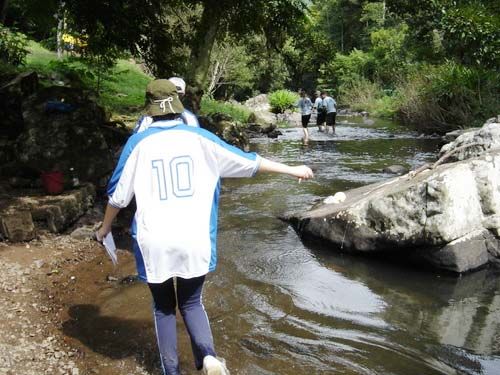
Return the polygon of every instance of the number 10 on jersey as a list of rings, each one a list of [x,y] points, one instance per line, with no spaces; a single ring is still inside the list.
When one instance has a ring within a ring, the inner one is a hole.
[[[193,166],[193,162],[190,156],[178,156],[166,161],[162,159],[152,160],[153,180],[156,176],[156,181],[158,185],[159,199],[162,200],[166,200],[173,196],[177,198],[191,197],[194,193],[194,187],[193,174],[194,170]]]

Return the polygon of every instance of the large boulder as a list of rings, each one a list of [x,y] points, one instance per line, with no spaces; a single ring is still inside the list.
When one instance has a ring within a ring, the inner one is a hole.
[[[416,174],[412,173],[385,181],[345,192],[346,200],[335,203],[323,203],[304,213],[287,216],[301,237],[318,239],[329,244],[334,249],[356,252],[382,252],[393,251],[398,253],[417,254],[435,266],[456,272],[463,272],[478,268],[499,257],[498,240],[500,232],[500,149],[492,146],[486,149],[483,145],[483,151],[470,158],[461,161],[441,164]],[[490,140],[489,145],[495,145],[500,139],[500,124],[487,124],[482,129],[462,135],[470,138],[472,143],[477,144],[479,139]],[[449,145],[447,153],[453,149]],[[465,149],[459,148],[457,154]]]
[[[228,115],[218,113],[210,116],[199,116],[198,119],[201,127],[217,135],[228,143],[240,148],[241,149],[247,151],[249,150],[249,139],[244,127],[239,123],[235,121]]]
[[[0,112],[3,116],[0,116],[0,137],[6,137],[9,139],[15,139],[24,129],[24,122],[22,117],[21,108],[23,100],[37,91],[38,87],[38,75],[34,72],[26,72],[16,76],[0,87]]]
[[[277,120],[276,115],[271,112],[271,107],[266,94],[261,94],[249,99],[244,102],[244,106],[252,111],[251,119],[250,117],[249,122],[258,124],[262,126],[267,126],[276,124]]]
[[[255,97],[249,99],[244,102],[244,105],[248,108],[253,111],[270,111],[270,104],[268,98],[266,94],[260,94]]]
[[[94,100],[81,90],[55,86],[41,90],[23,102],[22,113],[25,129],[16,141],[16,160],[23,165],[40,172],[54,170],[68,171],[72,168],[81,180],[94,182],[111,171],[114,165],[113,156],[104,137],[102,127],[106,120],[106,115],[103,109]]]
[[[488,149],[500,148],[500,123],[487,123],[481,128],[474,131],[467,131],[460,135],[453,141],[443,146],[440,151],[439,156],[441,157],[447,154],[450,154],[448,161],[464,160],[481,154]]]

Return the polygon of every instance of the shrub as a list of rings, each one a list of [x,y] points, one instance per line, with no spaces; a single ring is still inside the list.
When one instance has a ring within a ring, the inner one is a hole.
[[[366,79],[358,79],[345,84],[339,87],[339,103],[343,105],[348,105],[351,110],[356,111],[366,111],[376,117],[387,117],[392,118],[396,114],[398,107],[397,98],[393,94],[392,90],[383,90],[379,84],[370,81]]]
[[[342,85],[339,88],[339,102],[348,105],[352,111],[365,111],[372,112],[374,102],[383,95],[383,92],[379,85],[363,78],[358,78]]]
[[[248,118],[251,114],[251,111],[242,105],[219,101],[205,97],[204,96],[201,102],[201,106],[200,113],[203,115],[212,115],[218,113],[222,113],[228,115],[237,121],[243,123],[247,123]]]
[[[272,113],[284,113],[288,109],[294,109],[299,98],[298,94],[288,90],[278,90],[269,94],[269,100]]]
[[[458,128],[480,125],[488,118],[497,115],[500,110],[500,96],[496,84],[500,77],[497,72],[468,67],[450,61],[438,66],[425,65],[411,75],[407,81],[398,88],[399,106],[398,113],[403,120],[414,125],[423,131],[436,132],[444,132]]]
[[[6,63],[11,64],[16,66],[24,64],[26,56],[28,53],[27,44],[28,46],[28,41],[25,35],[21,33],[13,31],[1,25],[0,26],[0,60]]]

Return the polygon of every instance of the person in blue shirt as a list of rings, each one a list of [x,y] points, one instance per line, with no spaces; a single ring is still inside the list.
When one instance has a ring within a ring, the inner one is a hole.
[[[174,84],[165,78],[149,82],[146,91],[146,113],[152,120],[148,127],[132,135],[124,147],[108,186],[108,201],[102,224],[96,235],[97,240],[101,241],[111,230],[112,222],[120,210],[125,207],[135,198],[137,208],[132,226],[133,246],[137,269],[140,279],[146,282],[152,295],[155,328],[163,375],[180,375],[176,330],[176,310],[180,311],[189,334],[196,368],[207,375],[227,375],[228,371],[223,361],[217,357],[208,317],[202,301],[203,284],[208,273],[216,270],[217,258],[216,244],[217,230],[217,212],[222,178],[253,177],[256,173],[269,172],[286,174],[302,180],[313,178],[313,171],[305,165],[291,166],[266,159],[255,153],[248,153],[228,144],[212,133],[202,128],[186,125],[180,117],[184,110]]]
[[[321,96],[323,100],[323,106],[326,107],[326,124],[325,133],[328,133],[329,129],[328,127],[331,126],[332,128],[332,134],[336,134],[335,130],[336,118],[336,102],[333,98],[328,95],[326,91],[321,92]]]
[[[306,145],[309,139],[308,126],[311,116],[313,105],[307,94],[304,90],[300,90],[300,98],[297,105],[301,112],[301,121],[303,129],[304,135],[303,141]]]

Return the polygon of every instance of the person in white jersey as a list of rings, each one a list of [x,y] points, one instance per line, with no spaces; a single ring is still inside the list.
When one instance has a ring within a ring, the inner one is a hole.
[[[169,80],[159,79],[148,84],[146,91],[147,114],[154,120],[148,128],[131,136],[126,143],[108,186],[109,199],[102,224],[96,235],[99,241],[110,232],[112,223],[121,208],[126,207],[134,196],[137,208],[132,229],[137,269],[140,278],[147,283],[152,294],[155,326],[163,373],[167,375],[180,375],[176,338],[176,310],[178,306],[191,339],[192,349],[196,368],[209,375],[226,375],[228,372],[223,361],[217,358],[209,322],[201,298],[203,284],[207,273],[215,270],[217,261],[216,245],[217,227],[217,215],[221,178],[232,177],[249,177],[258,172],[273,172],[291,175],[301,180],[313,178],[313,171],[307,166],[290,166],[265,159],[254,153],[247,153],[226,143],[205,129],[189,126],[179,119],[184,110],[174,85]]]
[[[200,127],[198,120],[195,114],[185,108],[183,112],[180,116],[182,120],[186,125],[196,127]],[[182,97],[185,95],[186,83],[182,78],[178,77],[170,77],[168,80],[174,84],[176,88],[179,97],[182,101]],[[151,125],[153,119],[149,116],[141,116],[137,122],[134,129],[134,133],[141,132]]]

